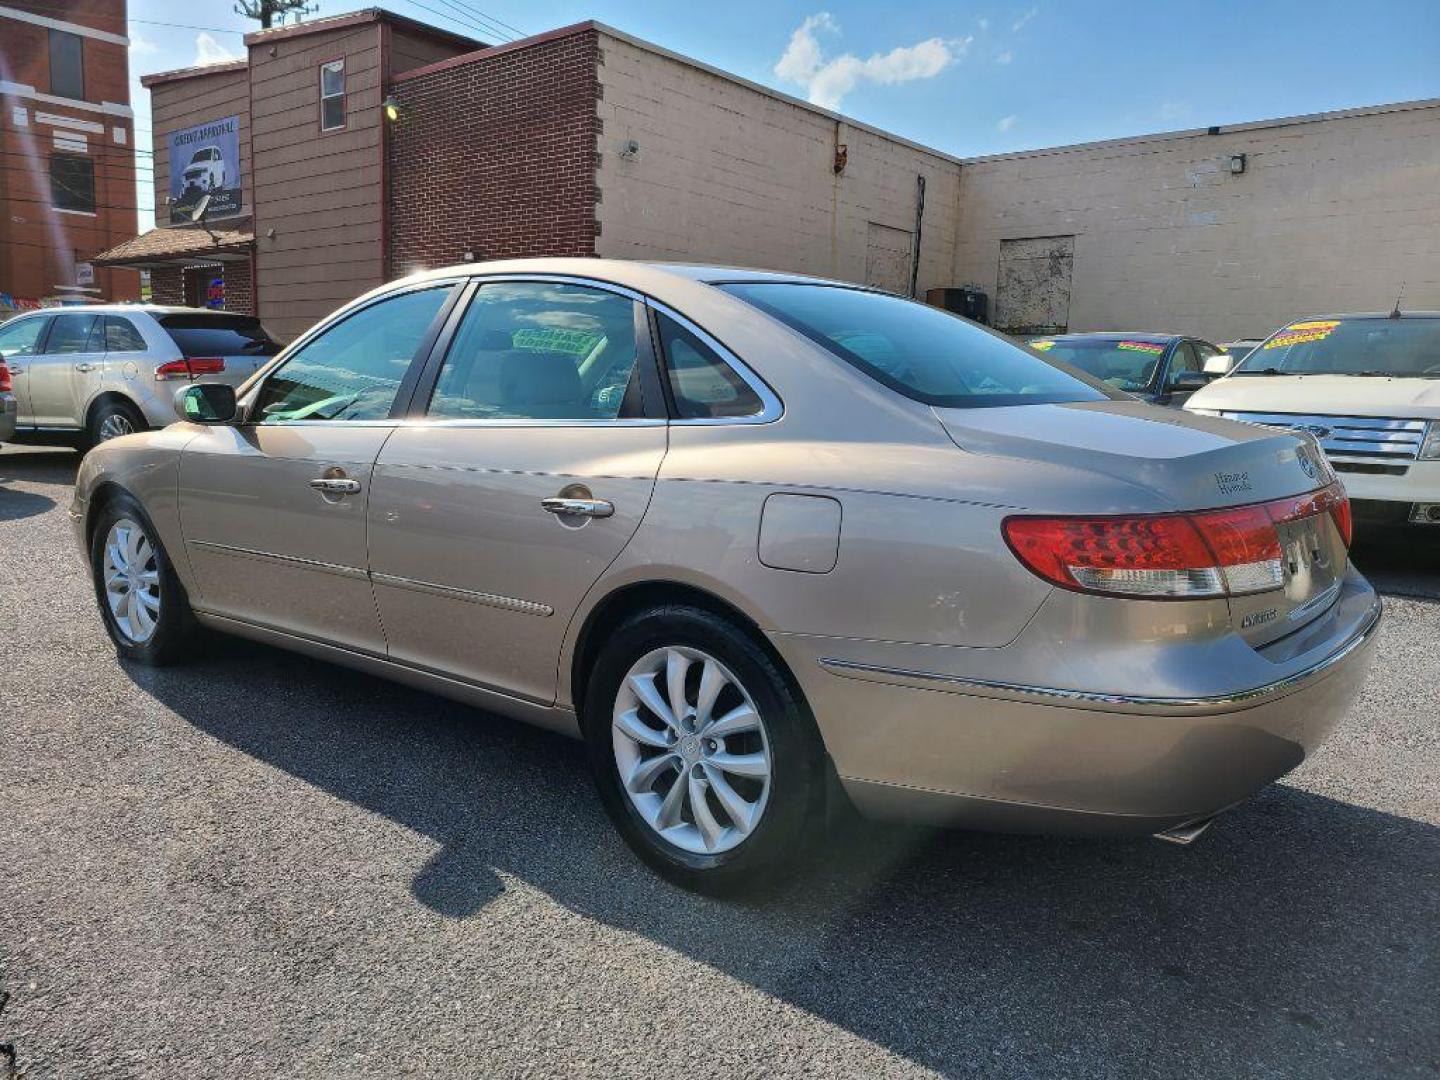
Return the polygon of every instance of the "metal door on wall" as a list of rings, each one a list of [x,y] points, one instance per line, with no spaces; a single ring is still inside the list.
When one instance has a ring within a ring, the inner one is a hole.
[[[1074,235],[1001,240],[995,306],[994,327],[1012,334],[1051,334],[1066,332],[1069,321],[1069,310],[1074,251]]]
[[[868,223],[865,280],[867,285],[903,295],[909,295],[912,263],[912,232],[871,222]]]

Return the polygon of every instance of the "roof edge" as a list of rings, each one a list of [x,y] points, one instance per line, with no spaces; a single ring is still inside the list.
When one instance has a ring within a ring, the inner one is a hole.
[[[600,30],[601,26],[593,20],[586,20],[501,44],[483,47],[452,57],[447,58],[391,76],[391,83],[395,84],[481,60],[586,32]]]
[[[227,74],[246,71],[249,60],[242,58],[234,60],[151,73],[140,76],[140,84],[147,89],[160,84],[219,74]]]
[[[247,32],[243,39],[246,47],[325,31],[372,23],[387,23],[435,39],[444,41],[473,50],[486,48],[486,42],[378,7],[371,7],[334,16],[295,23],[285,26]]]
[[[1249,132],[1397,112],[1414,111],[1440,107],[1440,98],[1429,98],[1305,114],[1222,125],[1119,137],[1109,139],[958,159],[962,165],[980,164],[1092,150]]]

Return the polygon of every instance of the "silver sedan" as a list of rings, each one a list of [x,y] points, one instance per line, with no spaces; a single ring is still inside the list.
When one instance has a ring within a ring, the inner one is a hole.
[[[1380,609],[1370,585],[1348,564],[1349,503],[1310,437],[1151,407],[1081,372],[933,307],[842,283],[724,268],[549,259],[471,265],[427,272],[370,292],[315,327],[239,388],[201,384],[180,392],[181,423],[104,443],[83,460],[71,513],[106,626],[123,658],[156,665],[184,657],[203,628],[250,637],[392,678],[585,739],[603,804],[634,851],[663,874],[690,887],[719,890],[760,882],[798,866],[836,799],[878,818],[985,828],[1194,838],[1214,815],[1295,767],[1346,713],[1363,679]]]

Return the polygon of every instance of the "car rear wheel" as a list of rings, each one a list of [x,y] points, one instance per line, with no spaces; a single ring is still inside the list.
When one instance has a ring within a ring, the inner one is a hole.
[[[94,409],[86,431],[87,445],[93,446],[105,441],[148,429],[143,416],[135,406],[125,401],[112,399],[101,403]]]
[[[121,657],[157,667],[183,659],[193,651],[198,632],[184,590],[151,526],[132,499],[122,497],[102,508],[91,539],[91,560],[95,593],[106,628]]]
[[[770,656],[740,628],[710,612],[685,606],[667,606],[640,613],[623,623],[600,652],[590,677],[585,709],[585,726],[592,770],[608,813],[632,849],[663,876],[687,888],[716,894],[766,886],[783,870],[792,872],[815,848],[824,811],[824,751],[808,709]]]

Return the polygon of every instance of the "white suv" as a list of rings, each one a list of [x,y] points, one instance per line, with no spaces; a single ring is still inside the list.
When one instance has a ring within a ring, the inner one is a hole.
[[[202,309],[140,305],[97,305],[74,308],[53,308],[25,314],[0,325],[0,359],[8,368],[17,406],[15,442],[47,442],[92,444],[124,434],[176,421],[173,399],[177,385],[195,381],[240,384],[281,349],[253,316]]]
[[[1440,313],[1394,313],[1338,315],[1292,323],[1265,340],[1228,375],[1194,394],[1183,407],[1195,412],[1307,431],[1317,438],[1337,472],[1341,473],[1357,517],[1379,523],[1440,525]]]
[[[220,147],[211,145],[197,150],[182,174],[185,189],[196,188],[205,192],[220,190],[225,187],[225,164]]]

